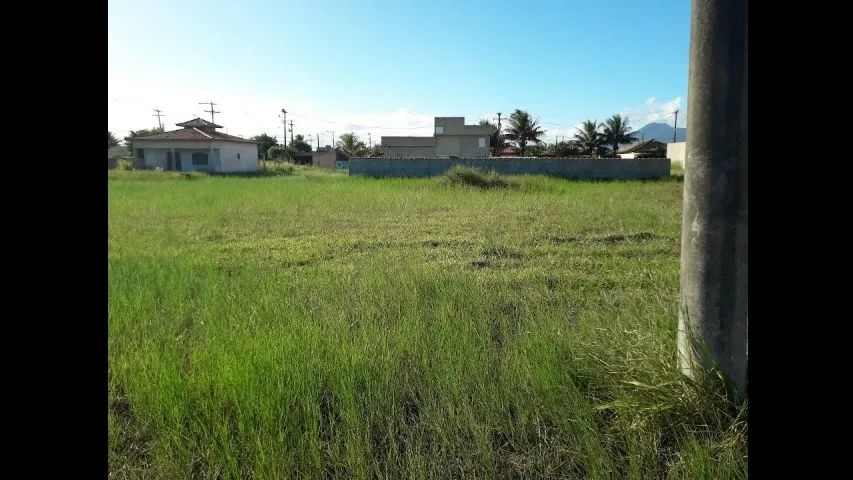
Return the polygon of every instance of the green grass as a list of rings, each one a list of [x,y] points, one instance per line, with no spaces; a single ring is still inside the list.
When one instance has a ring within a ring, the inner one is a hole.
[[[682,162],[674,161],[672,162],[671,163],[671,175],[683,177],[684,173],[684,167]]]
[[[112,478],[715,478],[746,478],[746,407],[734,408],[720,394],[689,385],[679,376],[675,352],[682,184],[676,180],[641,182],[576,182],[544,177],[513,177],[523,188],[479,188],[447,184],[443,179],[368,179],[297,166],[292,175],[265,177],[177,176],[162,172],[109,172],[109,459]]]

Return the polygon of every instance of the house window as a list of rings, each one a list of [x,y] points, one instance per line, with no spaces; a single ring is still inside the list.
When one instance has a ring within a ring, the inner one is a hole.
[[[136,157],[140,159],[144,160],[144,149],[140,148],[137,148],[136,151]]]
[[[208,165],[208,152],[193,152],[192,155],[192,165],[200,165],[204,166]]]
[[[435,129],[435,133],[439,135],[444,134],[444,127],[442,126],[436,126]]]
[[[485,148],[486,146],[486,139],[484,138],[479,138],[479,148]]]

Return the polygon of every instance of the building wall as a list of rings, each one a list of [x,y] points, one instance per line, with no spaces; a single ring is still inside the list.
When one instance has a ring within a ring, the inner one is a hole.
[[[337,161],[345,158],[335,149],[328,151],[316,151],[312,152],[312,165],[323,168],[336,169],[337,167]]]
[[[604,158],[553,158],[519,157],[510,158],[492,157],[486,158],[446,159],[434,158],[351,158],[349,162],[349,174],[383,177],[421,177],[441,175],[457,164],[508,174],[543,174],[571,178],[590,179],[594,178],[633,179],[669,177],[670,173],[670,160],[645,158],[639,159]]]
[[[680,162],[685,167],[686,155],[686,142],[676,142],[674,143],[667,143],[666,156],[673,162]]]
[[[464,117],[435,117],[435,127],[443,127],[444,131],[440,134],[434,131],[436,146],[434,156],[455,156],[461,158],[473,158],[490,155],[489,140],[491,133],[490,127],[464,124]],[[479,138],[485,138],[485,146],[480,149],[479,144]]]
[[[252,143],[224,142],[202,142],[136,141],[133,149],[144,149],[144,166],[149,167],[159,167],[163,170],[167,169],[167,153],[171,149],[176,152],[180,152],[181,160],[181,171],[245,172],[257,171],[257,145]],[[192,152],[205,152],[209,154],[208,166],[192,165]],[[134,150],[134,156],[138,153]]]
[[[219,149],[214,148],[212,157],[208,148],[173,148],[172,151],[180,153],[181,163],[181,167],[180,171],[220,171],[219,162]],[[152,148],[137,146],[144,149],[144,163],[145,167],[153,168],[158,167],[163,170],[167,170],[168,163],[166,158],[171,148]],[[192,154],[195,152],[201,152],[208,153],[208,166],[192,165]],[[172,170],[177,170],[174,160]]]
[[[489,135],[446,135],[436,135],[435,140],[435,146],[383,146],[385,157],[411,157],[415,158],[420,157],[455,156],[461,158],[476,158],[482,156],[489,156],[490,152],[489,147]],[[485,146],[481,148],[478,143],[480,138],[484,139]]]
[[[432,137],[382,137],[382,144],[385,157],[393,158],[400,157],[434,157],[449,156],[463,158],[475,158],[490,155],[489,143],[493,128],[488,126],[472,125],[465,125],[463,117],[434,117],[434,128]],[[479,146],[479,139],[484,139],[484,147]],[[441,127],[441,133],[437,130]]]
[[[436,156],[454,156],[461,157],[461,144],[462,137],[455,135],[436,135],[436,144],[434,154]]]
[[[436,155],[441,156],[456,156],[460,158],[476,158],[482,156],[490,156],[489,143],[489,135],[444,135],[436,137]],[[479,148],[479,139],[483,138],[485,147]]]
[[[427,157],[436,156],[435,147],[431,146],[383,146],[383,156],[388,157]]]
[[[226,142],[219,142],[219,146],[221,167],[220,172],[254,172],[258,170],[258,156],[256,144],[248,143]]]

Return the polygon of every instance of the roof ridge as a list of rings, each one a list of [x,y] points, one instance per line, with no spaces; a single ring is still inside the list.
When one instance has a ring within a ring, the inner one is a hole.
[[[195,127],[193,127],[193,131],[194,130],[200,133],[210,139],[213,139],[213,137]]]

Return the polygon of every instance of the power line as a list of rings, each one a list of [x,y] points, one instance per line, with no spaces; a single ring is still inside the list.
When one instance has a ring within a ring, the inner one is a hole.
[[[327,123],[338,126],[349,127],[353,127],[356,129],[374,129],[397,130],[413,130],[430,128],[430,125],[410,127],[389,127],[365,125],[344,122],[332,121],[312,117],[300,114],[291,114],[294,116],[300,118]]]
[[[211,114],[211,123],[215,123],[214,114],[217,113],[222,113],[214,110],[214,105],[217,105],[213,102],[211,101],[209,102],[199,102],[200,105],[205,105],[209,104],[211,109],[209,110],[203,110],[206,112]]]

